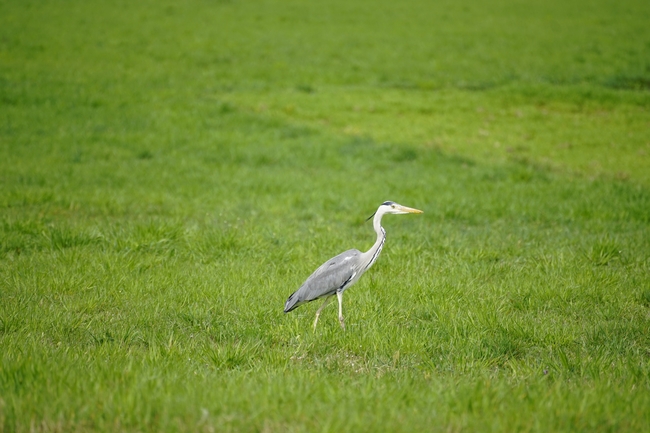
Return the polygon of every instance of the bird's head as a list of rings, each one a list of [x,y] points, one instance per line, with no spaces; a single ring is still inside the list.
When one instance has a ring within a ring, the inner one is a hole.
[[[406,207],[391,201],[385,201],[378,209],[382,209],[383,213],[398,214],[417,213],[415,214],[423,213],[423,211],[417,209]]]
[[[376,215],[381,216],[385,214],[401,214],[414,213],[419,214],[424,212],[417,209],[406,207],[392,201],[386,201],[380,205],[376,212],[368,218],[368,220],[372,218]]]

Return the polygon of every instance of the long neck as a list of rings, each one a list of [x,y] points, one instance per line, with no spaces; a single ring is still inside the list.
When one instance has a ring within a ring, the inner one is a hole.
[[[374,244],[368,251],[363,254],[368,262],[364,269],[368,269],[376,261],[378,257],[381,252],[383,246],[386,239],[386,234],[385,230],[381,226],[382,213],[377,212],[373,219],[373,226],[376,233],[377,234],[377,238]]]

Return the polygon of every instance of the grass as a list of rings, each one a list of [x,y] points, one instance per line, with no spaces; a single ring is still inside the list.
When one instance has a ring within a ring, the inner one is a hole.
[[[0,2],[0,431],[645,431],[650,423],[650,157],[650,33],[647,26],[650,10],[644,2],[437,2],[242,2],[195,0],[191,2]],[[384,218],[388,239],[380,260],[345,297],[346,332],[340,330],[333,306],[324,311],[316,333],[310,328],[317,305],[306,305],[286,316],[282,312],[284,300],[320,263],[347,248],[367,249],[375,238],[366,217],[386,199],[425,210],[423,215]]]

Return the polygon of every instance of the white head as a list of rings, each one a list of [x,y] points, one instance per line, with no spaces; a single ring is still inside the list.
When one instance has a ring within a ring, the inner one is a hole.
[[[406,207],[391,201],[386,201],[380,205],[376,212],[368,218],[368,220],[375,216],[376,216],[380,219],[384,214],[398,214],[417,213],[415,214],[423,213],[423,211],[417,209]]]

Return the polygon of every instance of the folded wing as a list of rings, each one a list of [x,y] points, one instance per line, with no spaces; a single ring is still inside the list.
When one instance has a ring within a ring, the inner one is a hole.
[[[284,312],[287,313],[304,303],[335,294],[337,290],[343,290],[352,283],[359,269],[359,262],[361,254],[359,250],[352,249],[342,253],[327,261],[312,273],[297,291],[290,295],[285,304]]]

